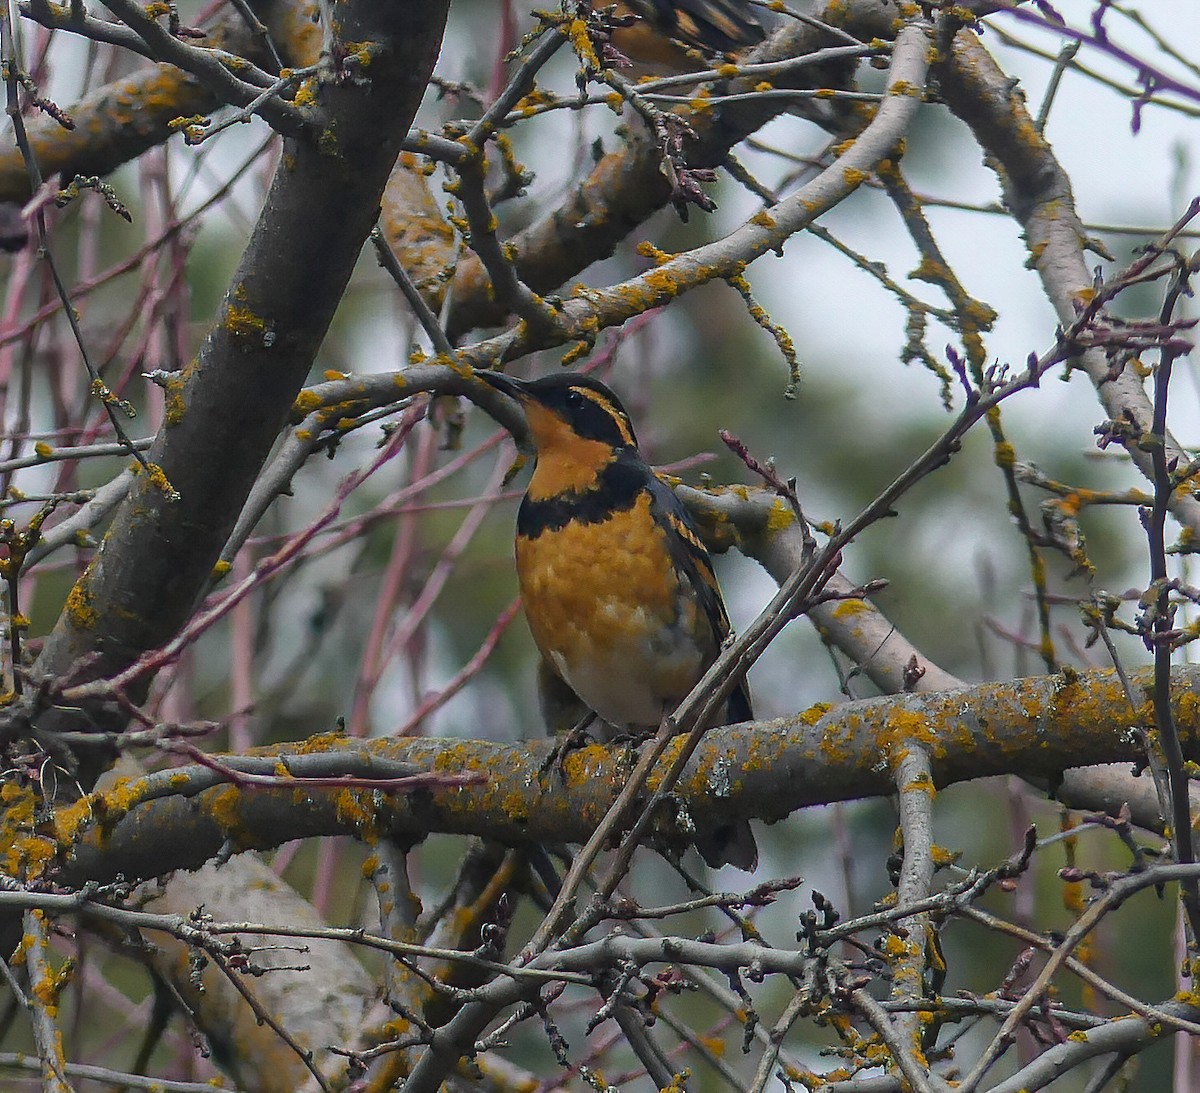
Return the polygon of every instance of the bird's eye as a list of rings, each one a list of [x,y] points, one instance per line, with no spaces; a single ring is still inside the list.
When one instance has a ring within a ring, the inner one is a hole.
[[[569,406],[576,409],[582,407],[585,403],[585,397],[576,389],[569,389],[566,394],[566,401]]]

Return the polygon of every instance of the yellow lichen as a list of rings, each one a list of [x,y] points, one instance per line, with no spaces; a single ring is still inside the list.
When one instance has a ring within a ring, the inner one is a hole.
[[[206,805],[208,813],[219,826],[226,838],[237,845],[248,844],[246,833],[241,829],[242,817],[242,792],[235,786],[230,785],[221,787],[207,796]]]
[[[93,795],[86,795],[75,802],[56,808],[52,818],[53,827],[56,840],[65,847],[73,844],[81,833],[94,819]]]
[[[94,606],[92,593],[90,589],[85,583],[87,576],[86,572],[76,583],[68,594],[64,607],[67,616],[76,629],[90,629],[95,626],[98,618],[98,613]]]
[[[150,483],[162,492],[171,500],[179,500],[179,494],[174,488],[160,465],[153,462],[147,462],[143,469],[148,472],[148,479]]]
[[[795,512],[781,497],[773,502],[768,514],[766,528],[768,532],[776,532],[792,526],[797,520]]]
[[[832,703],[824,702],[819,702],[800,712],[797,716],[798,720],[807,725],[814,726],[819,723],[822,719],[833,707]]]
[[[960,859],[962,855],[962,850],[953,850],[935,845],[931,849],[931,856],[934,864],[940,867],[944,867],[956,864]]]
[[[267,327],[266,321],[249,308],[235,306],[231,304],[226,306],[225,327],[234,337],[253,337],[261,339]]]
[[[297,89],[293,100],[296,106],[303,108],[311,106],[316,103],[319,81],[314,77],[309,77],[302,81]]]
[[[186,409],[186,402],[184,398],[184,392],[185,384],[184,373],[173,373],[165,382],[163,386],[164,394],[164,417],[167,425],[177,425],[182,419]]]
[[[300,391],[293,403],[292,410],[296,416],[304,416],[321,407],[322,403],[320,396],[310,389]]]

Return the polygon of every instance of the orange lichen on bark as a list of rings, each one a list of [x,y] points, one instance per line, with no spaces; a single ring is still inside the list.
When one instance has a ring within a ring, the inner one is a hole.
[[[235,786],[227,785],[214,790],[202,798],[206,811],[218,825],[226,839],[236,846],[246,849],[254,844],[249,832],[243,825],[242,806],[242,791]]]
[[[940,742],[936,728],[925,714],[902,709],[889,712],[885,724],[875,735],[882,753],[893,766],[906,755],[908,745],[915,744],[930,747]]]
[[[833,704],[828,702],[818,702],[797,714],[798,719],[807,725],[814,726],[820,722],[822,718],[834,708]]]
[[[162,467],[156,462],[148,462],[144,465],[136,463],[130,468],[135,472],[144,471],[147,476],[147,481],[171,499],[178,499],[178,495]]]
[[[908,792],[912,791],[925,793],[932,797],[936,796],[937,790],[930,777],[923,772],[922,774],[906,783],[900,787],[900,792]]]
[[[337,791],[334,799],[336,815],[340,822],[353,825],[357,836],[369,844],[377,841],[380,833],[379,816],[373,803],[374,795],[370,790],[348,789]]]
[[[227,304],[225,318],[225,329],[236,338],[253,338],[261,342],[267,328],[267,321],[249,308]]]
[[[11,876],[32,880],[43,875],[48,865],[57,855],[58,845],[55,840],[37,832],[37,818],[41,799],[34,787],[10,781],[0,787],[0,849],[6,872]]]
[[[88,574],[86,573],[75,583],[68,594],[64,607],[68,618],[76,629],[90,629],[95,626],[98,619],[98,613],[94,606],[92,593],[86,582]]]
[[[96,817],[94,803],[96,795],[88,794],[73,802],[56,808],[52,818],[53,829],[58,842],[65,848],[74,844],[84,830],[91,826]]]
[[[300,754],[320,754],[330,752],[344,745],[347,740],[346,733],[335,730],[324,733],[314,734],[298,744],[294,749]]]
[[[186,384],[186,372],[171,373],[163,383],[164,399],[164,420],[167,425],[174,425],[179,423],[183,418],[186,408],[186,401],[184,397],[184,391]]]

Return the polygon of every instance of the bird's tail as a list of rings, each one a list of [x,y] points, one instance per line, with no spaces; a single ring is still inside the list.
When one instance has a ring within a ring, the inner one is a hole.
[[[695,846],[706,863],[714,869],[728,864],[748,872],[754,871],[758,862],[758,847],[748,820],[737,820],[706,831],[698,832],[695,838]]]

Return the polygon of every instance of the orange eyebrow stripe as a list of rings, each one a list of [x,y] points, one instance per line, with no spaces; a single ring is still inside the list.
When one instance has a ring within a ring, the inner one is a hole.
[[[628,424],[624,413],[609,399],[599,392],[586,387],[577,387],[577,391],[601,407],[606,413],[610,415],[617,426],[624,443],[636,447],[636,442]]]

